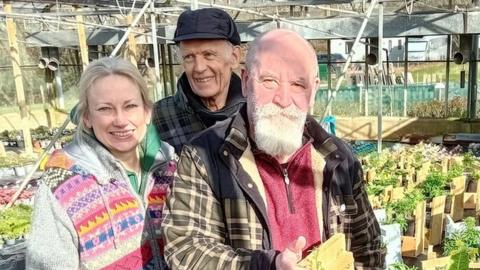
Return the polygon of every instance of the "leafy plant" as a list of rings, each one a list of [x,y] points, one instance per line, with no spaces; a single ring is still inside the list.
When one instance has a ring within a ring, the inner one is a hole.
[[[388,185],[397,186],[398,182],[398,178],[394,176],[390,175],[380,175],[379,177],[372,181],[368,183],[366,187],[367,193],[369,195],[373,195],[377,196],[381,194],[385,189]]]
[[[414,189],[406,193],[405,197],[397,201],[387,203],[386,208],[387,219],[386,222],[387,224],[398,223],[403,231],[405,232],[408,226],[408,219],[412,218],[418,202],[424,199],[423,195],[420,190]]]
[[[469,261],[472,260],[476,260],[479,254],[478,245],[480,238],[480,230],[475,228],[475,220],[473,217],[469,217],[464,220],[465,224],[465,229],[461,231],[453,233],[452,235],[445,239],[444,244],[444,255],[454,255],[461,252],[465,252],[468,256]]]
[[[418,270],[418,268],[414,266],[409,266],[404,263],[395,263],[391,265],[389,265],[388,270]]]
[[[454,178],[463,175],[465,169],[463,165],[458,163],[454,163],[451,168],[449,168],[447,175],[447,181],[450,182]]]
[[[447,176],[442,173],[439,171],[432,171],[432,172],[428,174],[424,182],[422,182],[419,186],[420,189],[425,199],[431,199],[435,197],[440,196],[445,194],[445,188],[447,184]]]
[[[8,239],[15,239],[28,233],[30,229],[30,221],[32,212],[32,208],[29,206],[20,204],[7,209],[0,210],[0,234],[3,238]]]
[[[450,258],[450,262],[448,266],[448,270],[465,270],[469,269],[469,258],[470,256],[474,256],[475,255],[470,253],[474,252],[468,248],[465,244],[466,243],[461,243],[459,249],[452,252],[452,254]]]

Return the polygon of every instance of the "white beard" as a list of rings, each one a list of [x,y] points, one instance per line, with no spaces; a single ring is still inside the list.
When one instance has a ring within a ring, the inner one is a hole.
[[[259,108],[250,100],[249,106],[253,106],[255,108],[253,112],[250,113],[251,122],[254,128],[254,138],[258,148],[268,154],[274,157],[286,157],[291,155],[302,146],[302,140],[305,122],[307,113],[302,111],[292,104],[292,105],[286,108],[282,108],[272,103],[270,103]]]

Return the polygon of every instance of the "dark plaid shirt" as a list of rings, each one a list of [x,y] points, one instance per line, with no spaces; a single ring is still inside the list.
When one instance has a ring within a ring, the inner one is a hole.
[[[181,153],[172,191],[166,202],[166,216],[162,226],[166,243],[165,252],[167,263],[172,269],[274,269],[275,256],[279,253],[272,249],[265,203],[259,188],[252,179],[256,169],[253,159],[248,164],[248,156],[253,157],[247,135],[247,128],[244,119],[244,109],[242,114],[234,118],[233,122],[226,120],[207,130],[184,147]],[[323,231],[322,242],[339,232],[345,233],[347,241],[347,249],[353,252],[357,269],[383,269],[385,252],[381,245],[380,229],[364,189],[361,166],[346,144],[337,138],[327,134],[312,117],[306,122],[305,135],[313,139],[313,146],[325,159],[322,199]]]
[[[210,111],[202,105],[200,100],[194,95],[184,73],[177,82],[177,91],[175,95],[167,97],[155,103],[152,118],[152,122],[156,127],[161,139],[174,147],[177,154],[179,154],[183,145],[189,141],[194,136],[201,131],[212,125],[216,122],[229,118],[235,114],[245,102],[241,92],[241,79],[233,72],[230,80],[229,91],[225,107],[218,111],[214,112]]]

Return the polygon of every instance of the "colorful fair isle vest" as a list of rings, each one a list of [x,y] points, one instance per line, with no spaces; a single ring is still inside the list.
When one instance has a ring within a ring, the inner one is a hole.
[[[47,173],[48,177],[44,177],[44,182],[50,186],[55,197],[68,214],[77,233],[80,264],[82,269],[163,269],[165,265],[163,258],[163,243],[160,230],[163,206],[169,188],[172,182],[176,164],[172,161],[168,162],[165,167],[148,175],[144,198],[140,198],[132,189],[127,179],[112,179],[104,185],[99,184],[96,177],[79,166],[62,151],[56,151],[47,163]]]

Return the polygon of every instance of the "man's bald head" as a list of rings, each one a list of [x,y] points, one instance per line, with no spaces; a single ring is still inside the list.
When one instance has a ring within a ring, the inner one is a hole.
[[[318,69],[316,53],[311,44],[297,33],[293,31],[285,29],[276,29],[265,33],[258,37],[251,43],[246,56],[246,68],[249,72],[253,68],[256,62],[257,54],[267,51],[278,54],[278,55],[283,57],[287,61],[293,58],[297,58],[302,57],[305,61],[310,62],[312,68],[318,73]]]

